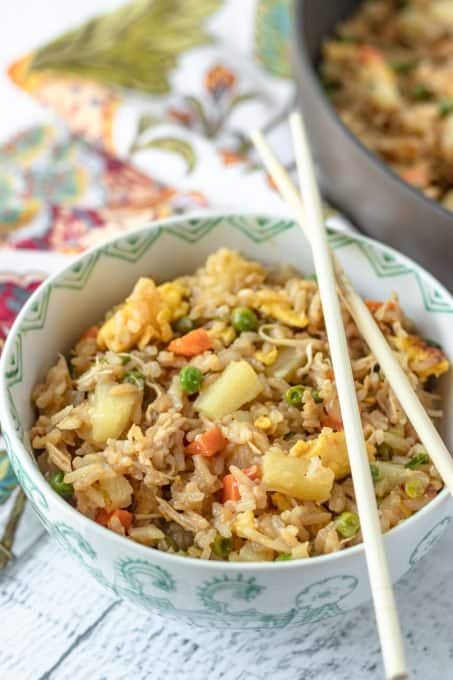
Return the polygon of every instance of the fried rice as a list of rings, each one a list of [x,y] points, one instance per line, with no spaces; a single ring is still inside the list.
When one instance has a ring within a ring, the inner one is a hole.
[[[352,17],[338,26],[334,36],[324,44],[321,75],[333,103],[342,120],[367,147],[383,159],[405,180],[448,209],[453,210],[453,5],[450,0],[366,0]]]
[[[196,273],[157,285],[151,278],[140,278],[127,300],[109,312],[104,322],[87,329],[67,357],[60,356],[32,394],[38,415],[30,438],[41,470],[55,490],[85,516],[130,539],[161,551],[205,559],[239,561],[267,561],[305,558],[337,551],[362,541],[341,417],[316,281],[285,266],[272,270],[223,248],[210,256]],[[345,308],[343,311],[358,398],[383,531],[387,531],[428,503],[442,489],[442,481],[391,390],[386,379]],[[440,347],[417,336],[394,296],[386,301],[366,301],[431,417],[441,417],[435,380],[450,367]]]

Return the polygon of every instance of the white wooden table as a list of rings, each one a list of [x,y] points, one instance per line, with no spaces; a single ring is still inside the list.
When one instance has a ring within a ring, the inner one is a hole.
[[[18,558],[8,571],[0,577],[0,680],[268,680],[375,680],[383,677],[373,613],[370,606],[361,608],[339,619],[304,626],[298,631],[230,634],[187,629],[135,610],[104,592],[41,529],[29,510],[22,521],[15,548]],[[419,680],[451,680],[453,676],[453,584],[452,574],[453,533],[451,528],[428,558],[421,561],[397,587],[396,592],[406,639],[411,678]],[[55,0],[4,0],[0,4],[0,137],[4,137],[21,127],[44,119],[48,116],[24,94],[14,89],[3,74],[5,65],[16,57],[94,11],[98,12],[121,4],[121,0],[89,0],[72,3]],[[0,508],[0,533],[7,508]]]
[[[41,532],[35,518],[26,513],[16,547],[22,554],[0,580],[0,677],[5,680],[260,680],[379,680],[383,677],[372,607],[367,605],[342,617],[287,632],[234,633],[202,631],[171,623],[131,607],[107,594],[51,539]],[[404,631],[412,680],[450,680],[453,676],[453,585],[451,563],[453,548],[453,533],[450,529],[427,558],[423,559],[395,588]]]

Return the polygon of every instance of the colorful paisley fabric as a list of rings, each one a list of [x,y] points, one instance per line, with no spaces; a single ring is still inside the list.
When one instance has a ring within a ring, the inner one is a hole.
[[[289,0],[256,0],[238,5],[237,0],[134,0],[112,12],[94,18],[14,62],[9,69],[9,77],[28,94],[59,117],[61,124],[36,125],[0,145],[0,247],[77,253],[109,237],[158,218],[207,207],[241,209],[250,205],[250,195],[260,211],[280,209],[279,199],[253,153],[247,131],[256,125],[279,137],[294,94],[289,79]],[[0,276],[0,344],[27,296],[40,284],[37,278],[5,273]],[[0,456],[0,503],[7,499],[15,479],[3,452]]]

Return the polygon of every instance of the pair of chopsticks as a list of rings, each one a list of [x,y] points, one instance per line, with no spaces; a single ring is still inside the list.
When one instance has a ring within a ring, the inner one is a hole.
[[[438,470],[447,487],[453,495],[453,460],[372,315],[363,301],[356,293],[336,257],[330,250],[323,218],[321,200],[305,128],[300,114],[294,113],[289,117],[303,202],[297,190],[259,131],[253,132],[251,136],[265,166],[283,197],[292,209],[301,228],[311,245],[340,405],[354,486],[369,576],[386,675],[389,680],[403,680],[408,678],[404,649],[393,590],[387,562],[374,489],[362,427],[337,288],[344,300],[360,332],[378,361],[391,387]]]

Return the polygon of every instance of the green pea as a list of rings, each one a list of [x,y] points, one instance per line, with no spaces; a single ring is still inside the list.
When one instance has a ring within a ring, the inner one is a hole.
[[[445,99],[447,100],[443,100],[438,103],[438,107],[439,115],[442,117],[446,117],[453,113],[453,100],[449,99]]]
[[[323,402],[323,398],[320,395],[320,394],[319,390],[315,389],[312,389],[312,395],[313,399],[316,404],[319,404]]]
[[[422,479],[418,478],[414,478],[407,481],[404,486],[404,490],[407,496],[411,499],[415,499],[421,497],[425,493],[426,485]]]
[[[381,480],[382,476],[381,471],[378,466],[372,463],[370,465],[370,469],[372,478],[375,483]]]
[[[68,483],[64,483],[64,473],[61,471],[57,471],[50,476],[49,481],[50,484],[56,493],[57,493],[63,498],[67,500],[73,497],[73,485]]]
[[[233,545],[232,538],[228,538],[221,536],[219,533],[214,540],[212,546],[212,550],[215,555],[219,557],[224,558],[228,556],[232,549]]]
[[[345,538],[350,538],[354,536],[358,531],[360,527],[360,523],[358,515],[353,512],[344,511],[335,521],[335,527],[339,534]]]
[[[195,328],[195,323],[190,317],[186,316],[182,316],[173,323],[172,326],[174,331],[183,335],[191,331]]]
[[[299,407],[303,405],[303,395],[306,388],[302,385],[297,385],[289,388],[286,392],[284,396],[286,401],[292,406]]]
[[[383,442],[377,446],[377,453],[380,458],[385,461],[389,460],[392,456],[392,450],[388,443],[384,442]]]
[[[130,383],[134,385],[140,389],[144,389],[144,387],[146,380],[145,375],[140,371],[136,369],[132,369],[134,370],[127,371],[124,376],[123,381]]]
[[[275,558],[275,561],[288,561],[292,559],[291,555],[286,553],[282,553]]]
[[[199,391],[203,381],[203,375],[201,371],[197,368],[189,365],[182,368],[180,372],[179,377],[181,388],[185,392],[189,394],[193,394]]]
[[[232,311],[231,321],[234,328],[236,330],[239,332],[256,331],[259,325],[257,317],[254,312],[250,309],[245,307],[237,307]]]
[[[432,339],[428,338],[426,338],[425,341],[426,344],[435,348],[442,349],[442,346],[436,341]]]
[[[411,469],[415,469],[422,465],[426,465],[430,463],[430,459],[427,453],[419,453],[412,457],[408,463],[406,463],[405,467]]]

